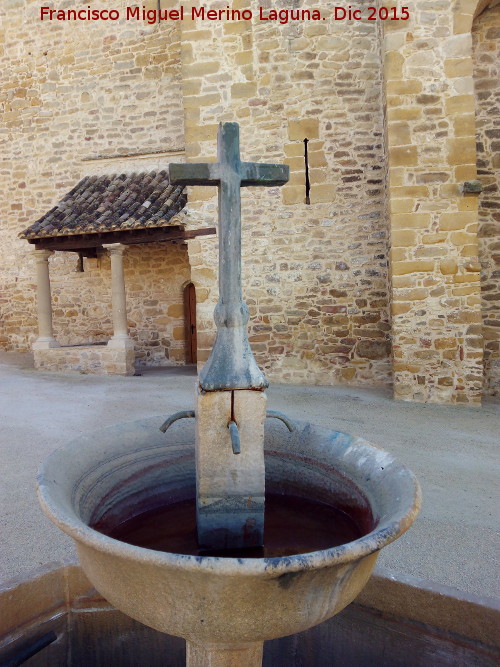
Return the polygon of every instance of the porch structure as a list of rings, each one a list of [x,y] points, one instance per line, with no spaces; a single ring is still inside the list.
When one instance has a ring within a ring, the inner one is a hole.
[[[135,370],[134,342],[129,335],[124,267],[124,255],[130,245],[170,242],[182,242],[197,236],[215,233],[215,228],[186,229],[187,216],[184,210],[187,198],[183,187],[170,185],[166,171],[146,173],[88,177],[79,182],[55,207],[19,235],[33,245],[36,264],[37,311],[39,335],[33,346],[35,368],[51,370],[78,370],[82,372],[102,374],[134,375]],[[108,252],[111,262],[111,303],[113,334],[107,343],[61,346],[53,333],[49,260],[56,252],[77,253],[83,271],[83,258],[99,258]]]

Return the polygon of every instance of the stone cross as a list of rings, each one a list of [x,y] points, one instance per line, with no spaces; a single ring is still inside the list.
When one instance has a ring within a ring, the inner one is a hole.
[[[196,463],[197,529],[199,546],[209,551],[262,547],[264,538],[265,480],[264,451],[264,422],[266,418],[266,396],[264,390],[268,383],[257,365],[250,348],[247,335],[248,309],[243,300],[241,280],[241,187],[283,185],[289,179],[289,167],[282,165],[242,162],[240,158],[238,123],[219,124],[218,139],[218,159],[217,163],[183,164],[170,164],[170,183],[189,185],[210,185],[218,187],[219,243],[219,298],[214,315],[217,328],[217,337],[210,356],[200,374],[196,405]]]
[[[241,281],[241,199],[240,188],[248,186],[281,186],[289,180],[289,167],[285,165],[248,162],[242,162],[240,158],[239,127],[237,123],[220,123],[218,133],[218,163],[199,163],[171,164],[169,171],[170,182],[174,184],[193,185],[210,185],[218,187],[219,246],[219,301],[215,309],[214,317],[217,328],[217,337],[211,354],[200,375],[200,386],[203,391],[219,391],[238,389],[264,390],[268,383],[256,363],[250,348],[247,335],[248,309],[243,300]]]

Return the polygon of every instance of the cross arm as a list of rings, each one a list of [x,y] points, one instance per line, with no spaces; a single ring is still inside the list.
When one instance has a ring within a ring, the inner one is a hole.
[[[281,186],[288,182],[289,178],[289,165],[259,163],[241,162],[241,186]]]
[[[171,184],[188,185],[218,185],[220,180],[218,164],[214,163],[174,163],[169,165],[169,179]]]

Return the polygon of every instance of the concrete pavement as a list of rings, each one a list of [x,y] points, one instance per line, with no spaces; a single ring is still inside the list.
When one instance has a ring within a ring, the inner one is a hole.
[[[482,409],[462,406],[442,406],[394,402],[389,389],[274,385],[268,392],[268,408],[284,411],[290,416],[359,435],[393,453],[414,471],[422,485],[424,501],[421,514],[409,532],[382,552],[379,564],[400,574],[411,575],[480,595],[499,597],[497,556],[498,548],[498,493],[500,405],[486,402]],[[43,564],[76,558],[71,540],[49,522],[39,508],[35,492],[35,480],[38,467],[52,450],[84,433],[117,423],[156,415],[165,416],[178,410],[194,408],[195,373],[192,368],[151,369],[136,378],[34,372],[30,355],[0,352],[0,513],[0,582],[31,571]]]

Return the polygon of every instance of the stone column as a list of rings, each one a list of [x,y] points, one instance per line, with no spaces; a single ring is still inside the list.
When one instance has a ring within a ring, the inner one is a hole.
[[[50,250],[38,249],[34,251],[36,263],[37,297],[37,305],[39,336],[33,345],[33,350],[59,347],[59,344],[53,336],[52,319],[51,294],[48,259],[54,252]]]
[[[109,252],[111,259],[112,304],[113,336],[108,343],[108,347],[115,347],[124,348],[133,347],[133,342],[130,338],[128,332],[126,302],[126,298],[123,263],[123,256],[126,246],[118,243],[114,244],[106,244],[102,246]]]
[[[256,642],[239,645],[227,645],[223,644],[211,645],[201,645],[195,644],[187,640],[186,643],[186,663],[187,667],[261,667],[263,656],[263,642]]]

